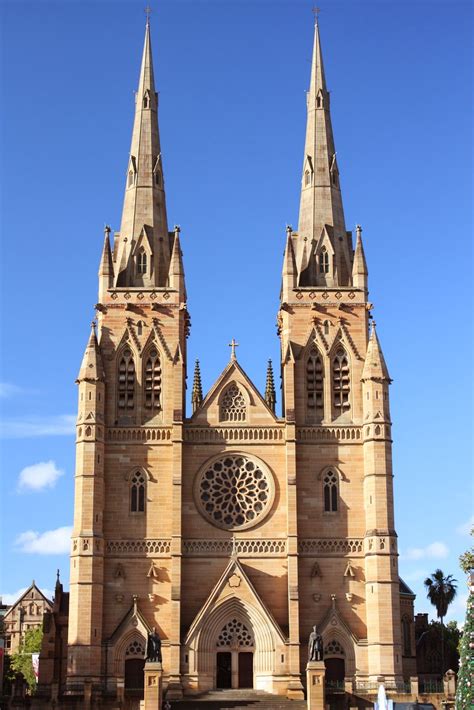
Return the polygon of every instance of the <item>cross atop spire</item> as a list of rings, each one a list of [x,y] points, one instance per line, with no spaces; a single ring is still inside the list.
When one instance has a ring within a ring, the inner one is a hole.
[[[150,6],[148,4],[145,8],[146,20],[146,25],[149,26],[150,22],[150,17],[152,10]]]
[[[229,342],[229,347],[231,347],[231,358],[230,356],[231,361],[236,361],[236,355],[235,348],[239,346],[239,344],[235,341],[234,337],[231,342],[230,344]]]

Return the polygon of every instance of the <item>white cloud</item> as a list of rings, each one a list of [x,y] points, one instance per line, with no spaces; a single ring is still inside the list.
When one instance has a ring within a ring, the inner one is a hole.
[[[35,437],[52,436],[73,435],[75,431],[76,416],[72,415],[58,415],[56,416],[42,418],[38,417],[32,417],[28,418],[7,420],[0,423],[0,437],[4,439],[29,438]]]
[[[2,599],[2,603],[8,605],[12,605],[23,595],[27,588],[28,587],[23,587],[15,592],[11,593],[0,593],[0,598]],[[39,587],[42,593],[51,601],[54,596],[54,591],[46,588]]]
[[[471,516],[466,522],[460,525],[456,528],[456,532],[461,535],[470,535],[471,531],[471,530],[474,526],[474,516]]]
[[[59,477],[63,476],[65,471],[58,469],[54,461],[50,461],[37,463],[23,468],[19,475],[18,484],[18,491],[28,490],[39,491],[49,487],[50,488],[54,487]]]
[[[400,554],[400,559],[411,560],[416,560],[428,558],[446,558],[449,554],[449,550],[446,544],[442,542],[435,542],[423,548],[408,548],[405,552]]]
[[[15,395],[21,392],[21,388],[16,385],[9,383],[4,382],[0,382],[0,398],[7,398]]]
[[[22,533],[15,539],[15,545],[20,552],[45,555],[52,554],[65,554],[69,553],[70,545],[70,539],[72,531],[72,527],[67,526],[40,533],[30,530]]]

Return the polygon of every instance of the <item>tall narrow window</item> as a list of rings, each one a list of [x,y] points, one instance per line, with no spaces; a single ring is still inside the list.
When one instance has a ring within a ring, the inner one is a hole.
[[[310,171],[306,169],[304,177],[304,182],[305,186],[306,186],[310,185],[311,179]]]
[[[132,353],[130,349],[126,348],[124,351],[119,363],[118,380],[118,406],[119,410],[131,410],[134,406],[135,382],[135,367]]]
[[[148,109],[149,107],[149,97],[147,96],[145,96],[143,100],[143,107],[144,109]]]
[[[403,648],[403,655],[407,656],[411,655],[411,638],[410,619],[405,615],[402,619],[402,626]]]
[[[232,383],[225,391],[222,397],[220,405],[220,417],[221,421],[244,421],[246,418],[246,404],[244,396],[236,384]]]
[[[157,186],[161,186],[161,174],[159,170],[158,169],[155,173],[155,183]]]
[[[130,508],[131,512],[144,512],[145,508],[145,495],[146,481],[145,476],[142,472],[138,471],[131,477],[130,494]]]
[[[333,362],[333,404],[336,417],[350,410],[350,371],[348,358],[344,349],[341,346],[336,353]]]
[[[320,418],[324,416],[324,392],[323,379],[324,375],[322,359],[317,349],[313,347],[307,360],[306,371],[307,405],[308,409],[308,413],[313,414]]]
[[[143,248],[138,252],[137,259],[137,272],[140,274],[145,274],[147,271],[147,255]]]
[[[323,484],[324,512],[337,512],[338,508],[338,480],[337,475],[334,471],[330,471],[324,476]]]
[[[154,347],[150,352],[145,365],[144,379],[145,401],[145,408],[151,411],[156,411],[161,409],[161,397],[162,377],[161,364],[158,352]]]
[[[324,329],[324,333],[325,335],[329,335],[330,325],[328,320],[325,320],[323,324]]]
[[[132,170],[130,170],[128,174],[128,187],[132,186],[134,182],[134,175]]]
[[[319,259],[319,269],[320,273],[328,273],[329,271],[329,255],[327,250],[326,247],[323,247],[320,252]]]

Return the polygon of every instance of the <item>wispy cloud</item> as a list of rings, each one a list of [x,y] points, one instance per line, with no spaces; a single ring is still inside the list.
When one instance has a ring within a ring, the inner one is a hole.
[[[474,526],[474,516],[471,516],[466,522],[460,525],[456,528],[456,532],[461,535],[470,535],[471,531],[471,530]]]
[[[4,382],[0,382],[0,398],[6,398],[14,396],[22,392],[22,388],[18,386],[11,383]]]
[[[21,552],[33,554],[47,555],[52,554],[65,554],[69,553],[70,545],[70,539],[72,531],[72,527],[66,526],[40,533],[31,530],[23,532],[16,538],[15,543],[16,548]]]
[[[411,560],[417,560],[429,558],[429,559],[446,558],[449,554],[449,550],[446,544],[442,542],[434,542],[422,548],[416,547],[409,548],[404,552],[400,554],[400,559]]]
[[[19,475],[18,482],[18,489],[20,492],[29,491],[40,491],[45,489],[54,487],[58,479],[65,474],[63,470],[57,468],[56,463],[52,460],[45,462],[41,462],[23,468]]]
[[[29,438],[39,437],[73,435],[75,431],[75,423],[76,419],[74,415],[59,415],[50,417],[27,417],[19,419],[11,419],[0,422],[0,437],[4,439]]]
[[[0,593],[0,597],[3,604],[12,605],[23,595],[27,588],[28,587],[23,587],[15,592],[11,593]],[[54,596],[54,591],[46,588],[39,587],[44,595],[51,600]]]

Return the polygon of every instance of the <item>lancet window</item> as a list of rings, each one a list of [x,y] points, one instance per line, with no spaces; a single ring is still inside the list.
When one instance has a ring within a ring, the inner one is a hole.
[[[348,357],[344,349],[339,347],[333,359],[332,381],[333,389],[333,404],[335,416],[339,416],[350,410],[350,370]]]
[[[322,247],[319,256],[319,269],[320,273],[324,274],[329,273],[329,254],[326,247]]]
[[[142,472],[138,471],[132,475],[130,486],[130,512],[144,512],[145,508],[145,501],[146,481],[145,476]]]
[[[411,635],[410,620],[406,615],[402,619],[402,627],[403,649],[403,655],[411,655]]]
[[[306,380],[307,402],[308,414],[312,414],[316,417],[322,418],[324,414],[324,371],[323,362],[320,354],[316,347],[312,347],[306,365]]]
[[[150,352],[145,364],[144,375],[144,405],[147,410],[152,411],[161,410],[162,373],[160,357],[157,350],[154,347]]]
[[[235,383],[232,383],[225,391],[222,397],[220,405],[220,417],[221,421],[232,421],[230,422],[243,421],[246,419],[246,404],[245,399],[241,391]]]
[[[118,376],[118,410],[131,410],[134,406],[135,384],[135,366],[132,353],[130,349],[126,348],[123,353],[119,363]]]
[[[338,475],[332,470],[326,473],[323,480],[323,488],[324,510],[326,512],[337,512],[338,508]]]
[[[128,187],[130,187],[133,185],[134,181],[134,174],[132,170],[130,170],[128,174],[128,183],[127,181]]]
[[[147,271],[147,255],[143,248],[138,252],[137,259],[137,272],[140,274],[145,274]]]

